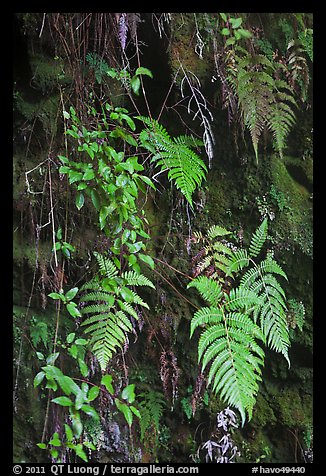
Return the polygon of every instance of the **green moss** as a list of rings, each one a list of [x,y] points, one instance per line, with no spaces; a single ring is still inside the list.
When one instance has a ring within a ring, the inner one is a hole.
[[[286,162],[276,156],[272,156],[270,164],[271,168],[271,174],[272,182],[278,190],[284,194],[287,198],[287,205],[282,212],[276,218],[273,224],[273,230],[278,237],[278,241],[298,246],[304,254],[312,257],[313,241],[312,214],[312,205],[309,192],[305,187],[294,180],[290,174],[286,166]]]
[[[58,84],[65,85],[69,84],[71,81],[71,75],[67,71],[62,59],[57,57],[52,59],[40,54],[36,54],[30,57],[30,63],[33,75],[32,79],[32,83],[34,87],[41,90],[43,94],[49,94],[53,89],[57,88]]]
[[[60,94],[55,94],[51,96],[34,103],[26,101],[20,93],[17,93],[15,97],[15,107],[31,124],[34,120],[39,119],[43,127],[44,132],[48,135],[55,135],[57,131],[57,127],[58,119],[60,112]]]
[[[22,242],[21,239],[20,233],[14,231],[13,236],[13,261],[17,263],[17,264],[21,264],[23,260],[26,260],[31,269],[35,269],[36,255],[36,250],[35,243],[31,244],[27,242]],[[52,248],[50,244],[46,242],[40,240],[38,244],[38,260],[39,264],[47,265],[51,258],[52,252]]]
[[[185,71],[194,73],[200,81],[205,81],[212,75],[214,66],[212,59],[206,54],[200,57],[196,50],[198,51],[197,45],[196,28],[195,18],[193,13],[176,13],[172,15],[171,26],[173,34],[170,46],[169,55],[172,72],[174,75],[179,69],[181,63]],[[176,80],[179,85],[183,77],[182,72],[176,79]]]
[[[312,400],[311,395],[305,394],[301,395],[295,388],[291,387],[280,392],[275,398],[276,403],[278,410],[278,421],[286,427],[291,428],[305,429],[312,420]]]

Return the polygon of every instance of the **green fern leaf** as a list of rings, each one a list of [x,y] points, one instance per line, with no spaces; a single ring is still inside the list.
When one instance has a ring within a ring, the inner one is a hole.
[[[168,170],[168,178],[175,183],[176,188],[180,190],[192,207],[192,196],[196,188],[200,187],[202,180],[206,178],[207,169],[203,161],[191,148],[200,144],[197,140],[192,138],[186,139],[184,135],[171,139],[168,133],[164,127],[156,121],[139,115],[137,119],[141,120],[147,127],[147,134],[140,134],[140,140],[143,146],[151,152],[155,151],[152,160],[162,171]]]
[[[254,258],[258,256],[266,240],[267,236],[268,225],[267,218],[264,218],[263,222],[260,225],[253,235],[249,246],[249,252],[250,256]]]

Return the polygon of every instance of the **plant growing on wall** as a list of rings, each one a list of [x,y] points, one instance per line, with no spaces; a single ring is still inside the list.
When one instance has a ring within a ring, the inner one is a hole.
[[[192,336],[197,329],[201,330],[198,345],[198,358],[203,370],[210,364],[208,375],[208,382],[214,392],[219,394],[222,400],[238,409],[244,425],[247,417],[251,418],[260,383],[265,354],[263,348],[263,344],[282,354],[290,365],[288,354],[289,334],[286,316],[286,299],[284,290],[274,275],[287,279],[286,275],[278,263],[269,255],[257,261],[267,237],[267,219],[265,218],[252,237],[248,249],[236,249],[226,239],[230,232],[220,227],[212,227],[208,233],[210,244],[203,249],[218,274],[208,276],[202,273],[188,284],[188,288],[195,287],[208,304],[197,311],[192,318],[190,335]],[[224,284],[230,277],[233,284]],[[208,268],[201,266],[201,273]]]

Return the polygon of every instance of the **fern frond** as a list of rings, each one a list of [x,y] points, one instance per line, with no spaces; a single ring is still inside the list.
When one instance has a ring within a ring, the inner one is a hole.
[[[210,240],[212,240],[216,238],[217,237],[229,235],[231,234],[231,232],[220,226],[216,225],[213,225],[208,229],[207,234],[207,238]]]
[[[250,256],[254,258],[258,256],[266,240],[267,236],[268,225],[267,218],[264,218],[263,222],[260,225],[257,230],[256,230],[252,236],[251,241],[249,247],[249,252]]]
[[[260,254],[267,237],[267,219],[265,219],[254,233],[251,239],[248,252],[244,249],[233,251],[231,243],[222,243],[217,240],[218,236],[211,233],[209,238],[197,233],[197,242],[203,242],[207,245],[196,256],[196,262],[205,252],[206,256],[197,265],[197,271],[201,269],[207,272],[213,260],[217,269],[224,271],[226,276],[230,276],[235,279],[234,275],[251,264],[251,268],[244,272],[238,286],[229,289],[230,283],[225,280],[222,287],[218,282],[221,276],[198,276],[188,284],[188,288],[195,287],[209,305],[196,311],[190,325],[190,337],[200,327],[201,333],[198,343],[198,360],[201,364],[203,372],[208,366],[208,383],[212,388],[227,404],[235,406],[240,411],[243,424],[247,415],[250,419],[258,390],[258,384],[261,379],[261,368],[264,362],[264,352],[257,340],[283,355],[288,362],[289,333],[287,325],[285,293],[276,276],[287,278],[285,273],[279,264],[269,256],[257,264],[252,259]]]
[[[102,276],[106,276],[109,279],[114,277],[117,276],[118,272],[117,268],[113,262],[107,257],[97,252],[93,252],[94,255],[98,263]]]
[[[140,139],[143,146],[152,152],[155,150],[152,160],[162,171],[168,170],[168,178],[175,183],[176,188],[180,190],[190,204],[192,206],[192,195],[196,188],[200,187],[202,181],[206,176],[207,169],[203,161],[191,148],[200,143],[195,139],[185,139],[185,136],[181,136],[171,139],[168,133],[164,127],[156,121],[143,116],[138,116],[137,119],[141,120],[148,128],[147,134],[141,134]]]
[[[196,328],[200,326],[206,326],[207,324],[212,325],[221,322],[222,316],[223,318],[223,313],[222,309],[215,307],[203,307],[195,313],[191,321],[190,330],[190,336],[191,338]]]
[[[160,421],[164,410],[166,406],[166,402],[165,398],[162,393],[150,389],[147,393],[141,393],[139,396],[141,399],[139,406],[141,417],[139,421],[141,434],[140,439],[144,442],[146,438],[152,439],[155,446],[158,442],[159,431],[160,427]],[[150,449],[155,450],[155,447]]]
[[[139,295],[127,286],[147,286],[154,288],[153,283],[146,277],[133,271],[124,272],[120,277],[116,267],[109,258],[100,254],[95,252],[94,254],[98,263],[102,280],[98,276],[82,286],[81,290],[86,292],[80,298],[80,303],[91,303],[81,307],[81,313],[83,316],[88,315],[83,321],[81,325],[85,328],[85,332],[91,335],[90,339],[91,349],[98,360],[102,371],[105,371],[109,361],[115,352],[123,347],[128,338],[127,333],[132,331],[132,324],[129,316],[136,320],[138,319],[138,313],[133,307],[134,304],[149,308]],[[108,280],[110,284],[108,287]]]
[[[223,295],[222,289],[220,285],[216,281],[212,280],[205,276],[201,276],[196,278],[188,284],[187,288],[195,287],[201,295],[211,306],[215,306],[220,300]]]
[[[249,259],[247,251],[244,249],[240,249],[231,253],[231,255],[226,272],[226,276],[233,276],[233,274],[238,272],[249,265]]]
[[[137,273],[134,271],[128,271],[123,273],[121,277],[126,281],[126,284],[134,286],[147,286],[152,288],[155,289],[155,286],[148,278],[141,274]]]

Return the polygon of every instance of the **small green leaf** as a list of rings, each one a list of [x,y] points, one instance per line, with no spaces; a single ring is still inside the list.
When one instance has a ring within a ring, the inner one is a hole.
[[[56,449],[50,449],[50,453],[52,457],[52,458],[56,459],[57,458],[59,453],[58,452]]]
[[[149,78],[153,78],[153,76],[152,72],[148,69],[144,67],[138,67],[135,73],[135,75],[145,75],[151,77]]]
[[[78,291],[78,287],[75,287],[71,289],[65,294],[65,297],[67,301],[71,301],[76,295]]]
[[[100,418],[97,412],[94,408],[89,405],[84,404],[84,405],[81,406],[81,410],[89,416],[93,418],[94,420],[99,421]]]
[[[244,38],[251,38],[252,35],[250,31],[248,30],[242,29],[238,29],[237,31],[243,39]]]
[[[81,315],[80,311],[76,308],[76,304],[74,303],[68,303],[67,306],[66,306],[69,313],[72,317],[81,317]]]
[[[45,359],[44,354],[40,352],[36,352],[37,358],[40,360],[44,360]]]
[[[76,412],[71,414],[72,422],[72,427],[74,434],[77,439],[80,438],[81,435],[83,431],[83,425],[81,421],[79,412]]]
[[[95,208],[96,208],[97,211],[99,211],[101,206],[101,202],[100,197],[98,193],[95,189],[92,189],[91,194],[91,198]]]
[[[131,427],[133,420],[133,415],[129,407],[124,403],[120,402],[120,400],[116,398],[115,401],[115,403],[119,411],[122,412],[129,427]]]
[[[138,254],[139,259],[146,263],[147,264],[152,268],[150,269],[154,269],[155,265],[154,261],[149,255],[145,255],[141,253]]]
[[[89,391],[88,396],[88,401],[90,402],[96,399],[99,394],[100,390],[101,389],[97,386],[93,386]]]
[[[83,206],[85,201],[84,194],[79,191],[78,191],[76,196],[75,203],[78,210],[80,210]]]
[[[63,113],[63,117],[66,119],[70,119],[70,114],[66,111],[64,109]]]
[[[71,377],[64,375],[62,376],[57,378],[57,380],[61,388],[66,395],[70,396],[71,392],[72,393],[77,396],[80,392],[80,388],[79,387],[74,381]]]
[[[129,407],[132,412],[140,419],[141,419],[141,415],[138,409],[133,406],[131,406]]]
[[[60,300],[64,301],[64,296],[62,294],[56,293],[51,293],[47,295],[49,296],[47,297],[49,297],[55,300],[62,299]]]
[[[53,365],[57,358],[59,357],[60,353],[58,352],[50,354],[48,357],[47,356],[46,363],[49,365]]]
[[[38,386],[43,380],[45,376],[45,372],[42,371],[40,372],[35,376],[34,381],[34,388]]]
[[[75,337],[76,334],[74,332],[69,334],[68,335],[66,339],[66,341],[69,345],[70,344],[74,341]]]
[[[104,385],[108,392],[112,395],[114,394],[114,389],[112,385],[112,376],[110,375],[104,375],[101,380],[101,385]]]
[[[65,433],[68,441],[71,442],[72,442],[73,438],[73,432],[70,426],[66,424],[64,424],[65,429]]]
[[[47,447],[47,445],[43,443],[37,443],[37,446],[41,449],[46,449]]]
[[[221,30],[221,34],[225,36],[229,36],[230,34],[230,30],[228,28],[224,28]]]
[[[140,83],[141,85],[140,80],[138,76],[134,76],[131,80],[130,83],[132,90],[136,95],[139,95]]]
[[[76,340],[75,343],[77,345],[85,345],[89,342],[86,339],[80,338]]]
[[[121,396],[123,399],[128,401],[128,403],[133,403],[135,399],[135,393],[134,388],[135,390],[135,384],[130,384],[124,388],[122,392]]]
[[[82,445],[77,445],[76,450],[75,448],[76,455],[80,457],[83,461],[88,462],[88,459],[86,454],[82,448]]]
[[[237,17],[239,18],[230,18],[230,20],[229,20],[232,26],[232,28],[240,28],[238,27],[242,24],[242,20],[243,21],[241,17]]]
[[[83,359],[78,359],[78,362],[80,370],[83,376],[83,377],[87,377],[89,372],[88,366],[87,365],[84,361]]]
[[[51,440],[49,442],[50,445],[57,447],[61,447],[61,441],[59,437],[58,433],[54,433]]]
[[[96,449],[95,445],[92,443],[88,441],[84,441],[83,444],[86,447],[90,449],[95,451]]]
[[[220,15],[223,20],[223,21],[227,22],[227,17],[225,13],[220,13]]]
[[[51,400],[52,402],[57,404],[61,406],[72,406],[73,404],[72,400],[69,398],[65,396],[60,396],[62,397],[57,397]]]
[[[56,238],[57,236],[58,240],[61,240],[62,238],[62,229],[63,228],[59,227],[57,232],[56,234]]]

